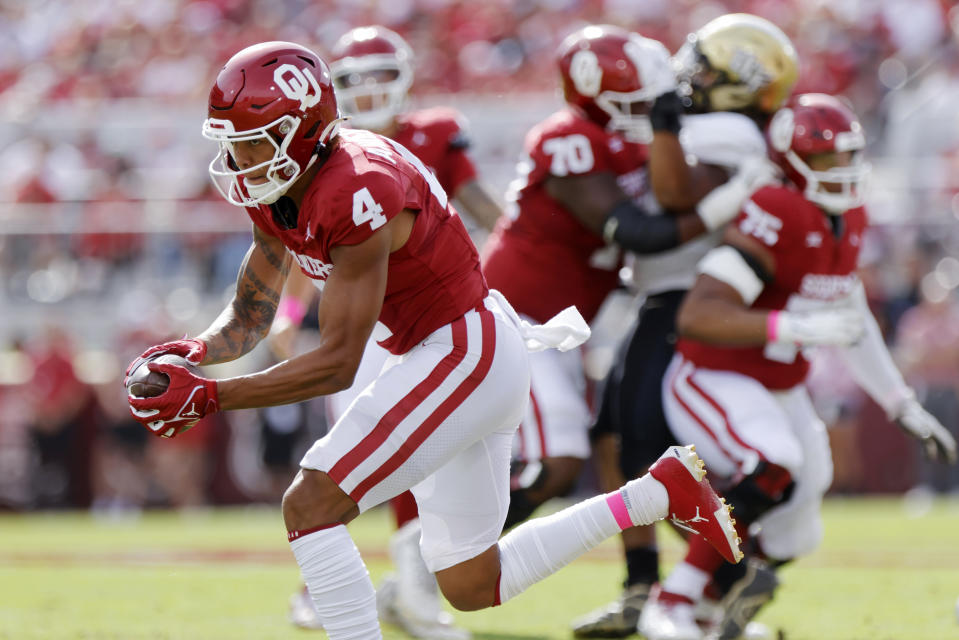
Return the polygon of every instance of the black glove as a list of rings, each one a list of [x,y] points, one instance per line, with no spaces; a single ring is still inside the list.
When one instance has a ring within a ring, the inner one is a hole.
[[[680,117],[685,111],[682,99],[678,95],[675,91],[669,91],[658,96],[655,100],[649,114],[650,121],[654,131],[663,131],[678,135],[681,128],[681,124]]]

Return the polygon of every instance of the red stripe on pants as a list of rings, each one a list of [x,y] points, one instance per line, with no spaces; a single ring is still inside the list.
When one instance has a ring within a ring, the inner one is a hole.
[[[482,341],[481,354],[477,365],[469,375],[405,441],[393,455],[370,475],[357,485],[349,496],[358,503],[368,491],[401,466],[416,450],[469,396],[485,378],[490,369],[495,351],[496,338],[495,331],[495,321],[491,312],[484,309],[479,312],[482,330]]]
[[[385,414],[371,431],[352,449],[343,456],[330,470],[328,474],[333,481],[339,484],[383,443],[403,420],[437,389],[464,359],[467,353],[467,331],[465,318],[459,318],[451,324],[453,349],[437,365],[424,380],[415,387]]]
[[[677,389],[677,380],[682,376],[688,380],[688,376],[681,373],[685,365],[685,361],[683,361],[676,371],[670,383],[670,389],[673,397],[693,420],[698,423],[707,435],[714,441],[716,445],[728,459],[735,462],[736,460],[723,446],[711,428],[694,411],[680,396]]]
[[[764,459],[762,453],[741,439],[737,434],[725,411],[714,398],[710,395],[695,382],[690,374],[687,379],[689,385],[721,415],[726,426],[726,430],[735,441],[742,447],[755,452],[760,456],[760,459]]]

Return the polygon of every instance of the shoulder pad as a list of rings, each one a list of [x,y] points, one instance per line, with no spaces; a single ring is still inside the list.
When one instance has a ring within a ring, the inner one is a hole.
[[[471,145],[468,122],[463,114],[455,109],[443,106],[438,106],[407,113],[406,118],[412,125],[429,131],[439,139],[445,139],[452,149],[468,149]]]
[[[710,113],[690,115],[683,117],[680,141],[685,152],[694,156],[702,163],[717,165],[735,171],[746,157],[767,154],[766,143],[763,135],[758,126],[748,117],[741,114],[729,112]]]

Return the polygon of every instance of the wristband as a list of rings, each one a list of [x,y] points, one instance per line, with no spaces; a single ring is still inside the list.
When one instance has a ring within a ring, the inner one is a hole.
[[[275,320],[287,319],[293,324],[298,326],[302,321],[306,313],[307,309],[306,305],[297,298],[292,296],[284,296],[279,303],[276,315]]]
[[[767,331],[767,342],[776,342],[778,335],[778,320],[780,312],[776,310],[768,312],[766,325]]]

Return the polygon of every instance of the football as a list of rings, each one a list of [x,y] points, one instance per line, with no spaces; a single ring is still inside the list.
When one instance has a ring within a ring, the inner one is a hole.
[[[128,395],[141,398],[147,398],[159,396],[166,390],[169,383],[169,377],[165,374],[152,371],[146,366],[150,361],[162,364],[172,364],[182,366],[190,370],[197,375],[201,375],[199,369],[184,358],[173,354],[164,354],[140,364],[130,375],[127,384]]]

